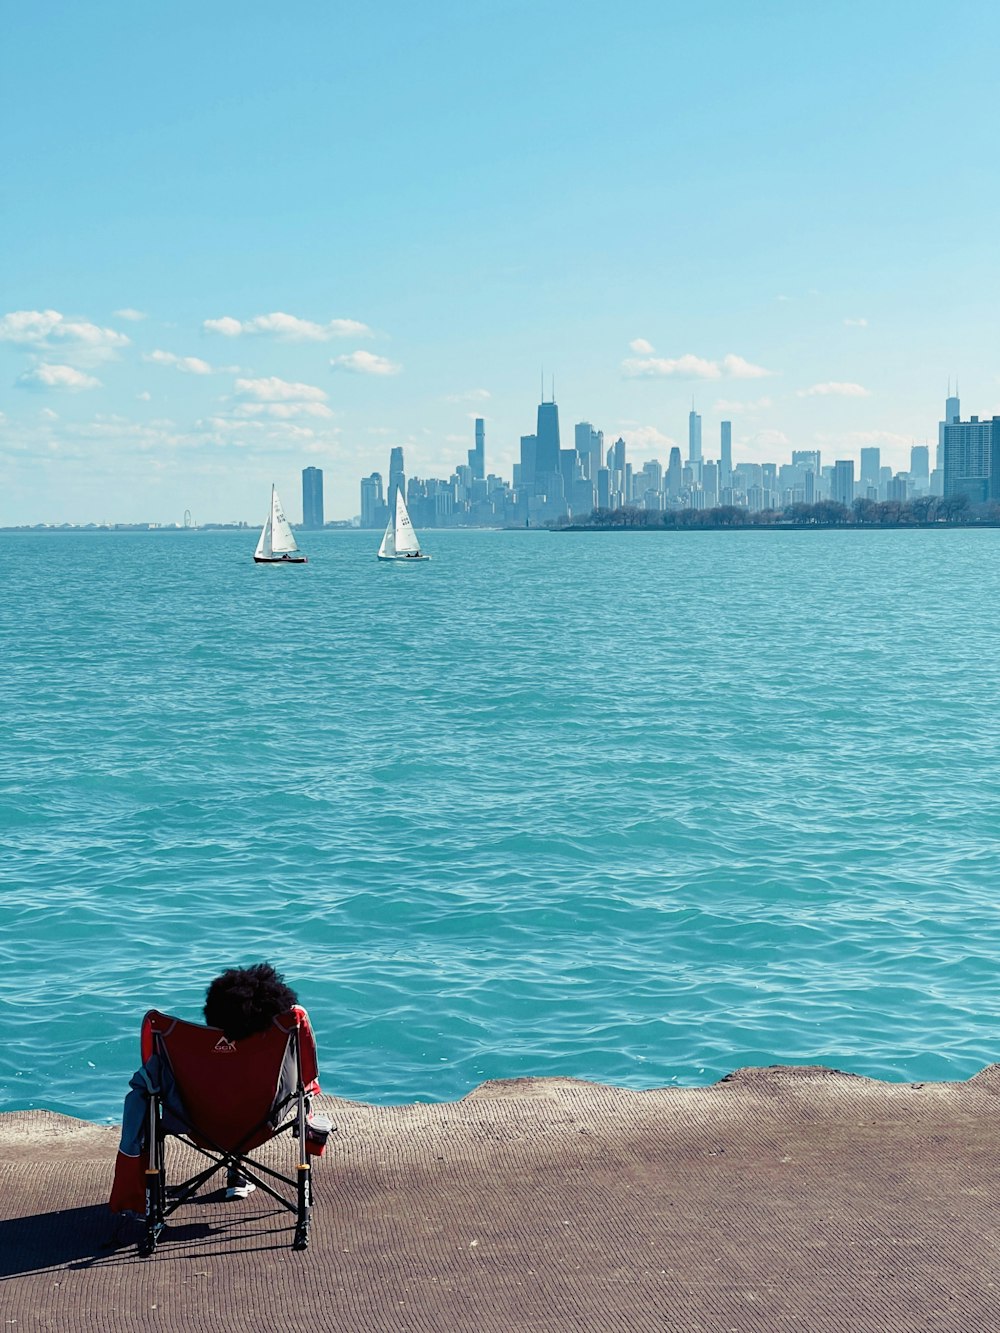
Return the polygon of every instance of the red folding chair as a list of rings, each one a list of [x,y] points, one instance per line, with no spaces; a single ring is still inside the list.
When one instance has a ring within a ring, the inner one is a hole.
[[[152,1010],[143,1019],[141,1038],[143,1063],[156,1052],[171,1075],[150,1098],[147,1141],[150,1148],[145,1190],[145,1229],[139,1252],[147,1257],[155,1251],[168,1217],[195,1194],[217,1171],[237,1172],[295,1215],[294,1250],[307,1249],[312,1195],[309,1155],[321,1154],[325,1136],[309,1134],[308,1098],[319,1090],[315,1042],[305,1010],[298,1006],[275,1019],[268,1030],[232,1043],[221,1030],[190,1023]],[[208,1166],[167,1192],[165,1140],[171,1134],[210,1160]],[[248,1154],[286,1131],[297,1137],[295,1177],[281,1174]],[[295,1191],[291,1199],[279,1190],[282,1185]]]

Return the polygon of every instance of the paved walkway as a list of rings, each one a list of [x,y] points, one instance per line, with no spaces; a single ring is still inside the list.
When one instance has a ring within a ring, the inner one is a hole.
[[[117,1131],[38,1111],[0,1116],[0,1333],[150,1330],[376,1333],[580,1333],[762,1333],[975,1332],[1000,1330],[1000,1192],[997,1188],[1000,1066],[992,1066],[965,1084],[895,1085],[813,1069],[745,1070],[710,1088],[633,1092],[566,1080],[521,1080],[486,1084],[457,1104],[380,1108],[323,1099],[340,1128],[318,1169],[312,1245],[305,1254],[291,1252],[290,1215],[276,1213],[260,1193],[228,1205],[216,1194],[184,1208],[154,1259],[137,1258],[132,1227],[115,1247],[105,1204]]]

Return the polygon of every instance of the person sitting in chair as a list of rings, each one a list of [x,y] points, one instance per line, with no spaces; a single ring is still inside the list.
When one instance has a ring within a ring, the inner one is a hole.
[[[285,984],[284,979],[269,962],[264,962],[245,968],[228,969],[212,981],[208,988],[203,1013],[208,1027],[221,1028],[227,1040],[234,1043],[268,1029],[275,1018],[291,1009],[299,1001],[295,992]],[[230,1200],[247,1197],[256,1187],[237,1172],[230,1171],[227,1178],[226,1198]]]
[[[276,1018],[291,1011],[298,1003],[297,995],[268,961],[246,967],[228,969],[215,978],[208,987],[203,1011],[206,1026],[221,1030],[225,1041],[234,1045],[268,1030]],[[170,1070],[162,1068],[158,1056],[154,1055],[133,1075],[123,1110],[122,1135],[111,1208],[116,1211],[131,1209],[138,1189],[135,1172],[144,1153],[149,1099],[154,1090],[171,1084]],[[244,1199],[257,1187],[234,1169],[227,1174],[226,1199]],[[169,1112],[170,1095],[168,1090],[165,1101],[165,1115]],[[128,1201],[120,1204],[115,1202],[117,1197]]]

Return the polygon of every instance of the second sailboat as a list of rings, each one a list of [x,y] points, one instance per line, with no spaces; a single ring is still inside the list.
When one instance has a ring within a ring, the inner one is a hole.
[[[414,530],[401,492],[397,491],[395,497],[395,513],[391,514],[378,552],[378,559],[383,561],[408,562],[431,559],[421,551],[418,538]]]

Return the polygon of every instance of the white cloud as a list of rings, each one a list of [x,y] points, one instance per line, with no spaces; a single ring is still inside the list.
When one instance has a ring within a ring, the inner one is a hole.
[[[868,327],[868,322],[867,318],[861,317],[853,318],[845,317],[843,321],[845,326],[854,327],[859,327],[864,328]]]
[[[643,338],[635,338],[629,344],[630,350],[638,354],[645,355],[649,355],[653,353],[655,349],[649,341]]]
[[[717,362],[712,361],[689,354],[676,358],[628,358],[621,363],[624,371],[629,378],[648,377],[672,377],[692,379],[721,379],[721,370]]]
[[[729,412],[736,413],[749,413],[770,408],[773,404],[772,398],[764,396],[756,400],[748,401],[740,401],[725,399],[719,399],[713,405],[713,411],[721,413]]]
[[[147,402],[151,400],[151,394],[147,391],[142,391],[136,394],[137,400]]]
[[[213,367],[207,362],[199,358],[191,356],[179,356],[173,353],[158,349],[142,357],[144,361],[157,364],[173,366],[183,372],[198,375],[208,375],[214,373]]]
[[[489,400],[492,396],[489,390],[482,388],[477,388],[461,393],[446,395],[442,401],[452,403],[457,403]]]
[[[223,518],[248,517],[247,486],[242,496],[239,488],[255,468],[260,473],[253,490],[253,509],[266,491],[276,467],[284,459],[289,475],[296,475],[303,463],[295,461],[308,454],[322,465],[337,459],[345,468],[356,465],[355,442],[345,443],[333,422],[213,419],[181,423],[163,419],[87,413],[84,419],[40,420],[36,412],[19,415],[18,424],[0,431],[0,464],[10,460],[37,487],[39,466],[57,462],[71,489],[82,479],[87,483],[80,495],[97,479],[113,481],[119,495],[140,500],[140,512],[119,511],[109,516],[123,520],[150,516],[145,506],[153,494],[150,489],[154,475],[177,478],[180,495],[189,496],[197,478],[216,478],[219,498],[205,508],[205,517],[213,517],[216,502]],[[41,407],[56,400],[47,397],[36,404]],[[84,510],[80,519],[95,517]]]
[[[264,456],[268,454],[293,452],[306,445],[310,453],[331,453],[340,451],[337,437],[341,434],[338,427],[326,426],[319,432],[311,426],[291,422],[284,416],[273,417],[269,411],[263,418],[240,416],[214,416],[195,424],[197,428],[209,430],[211,442],[227,449],[236,448],[247,454]],[[278,404],[247,404],[267,409],[282,409],[292,405]]]
[[[100,381],[94,377],[67,365],[42,363],[18,376],[17,384],[22,387],[37,389],[63,388],[73,390],[93,389],[100,386]]]
[[[762,367],[752,364],[742,357],[734,354],[727,354],[721,362],[699,357],[692,354],[686,354],[676,358],[628,358],[621,363],[624,371],[629,378],[647,377],[651,378],[668,377],[691,379],[714,380],[725,377],[741,379],[766,377],[774,373]]]
[[[617,433],[624,438],[629,449],[660,450],[666,451],[678,444],[675,439],[665,434],[654,425],[631,425],[621,424]]]
[[[207,331],[221,334],[227,337],[236,337],[246,334],[271,334],[290,341],[327,341],[332,338],[349,336],[362,337],[371,335],[372,331],[367,325],[359,321],[348,319],[334,319],[323,325],[281,312],[274,312],[242,321],[229,316],[203,321],[203,326]]]
[[[85,320],[67,318],[55,310],[40,311],[14,311],[0,317],[0,341],[10,342],[35,349],[62,350],[66,355],[89,356],[92,360],[113,356],[117,349],[129,345],[131,339],[113,329],[99,326]]]
[[[743,357],[733,354],[728,354],[723,359],[722,366],[726,375],[733,378],[742,379],[752,379],[772,376],[773,372],[749,362]]]
[[[288,420],[301,415],[330,420],[334,414],[326,404],[328,395],[319,387],[304,383],[287,381],[272,376],[253,379],[237,379],[235,387],[238,395],[243,401],[237,405],[236,412],[241,418],[267,417],[279,420]]]
[[[369,375],[384,376],[393,375],[401,371],[401,366],[381,356],[363,350],[359,350],[354,352],[331,359],[330,365],[334,368]]]
[[[255,379],[237,379],[235,387],[237,392],[242,396],[262,402],[295,401],[312,401],[323,402],[327,400],[328,395],[319,387],[303,383],[286,381],[274,376]]]
[[[133,322],[144,321],[147,317],[146,313],[133,308],[127,307],[114,311],[116,317]]]
[[[829,381],[815,384],[807,389],[798,391],[798,396],[831,396],[854,397],[871,397],[871,392],[858,383]]]
[[[207,319],[203,321],[203,326],[207,331],[219,333],[225,336],[232,337],[239,336],[244,330],[240,321],[230,317],[222,317],[218,319]]]
[[[40,410],[39,417],[45,420],[50,421],[59,419],[59,414],[49,407],[45,407]]]
[[[308,416],[330,420],[335,414],[326,404],[313,401],[299,401],[297,402],[245,402],[237,405],[236,412],[240,417],[269,417],[273,419],[287,420],[300,416]]]
[[[748,443],[751,447],[760,448],[770,448],[780,446],[786,446],[790,444],[790,440],[782,431],[775,429],[769,429],[756,432],[749,438]]]

